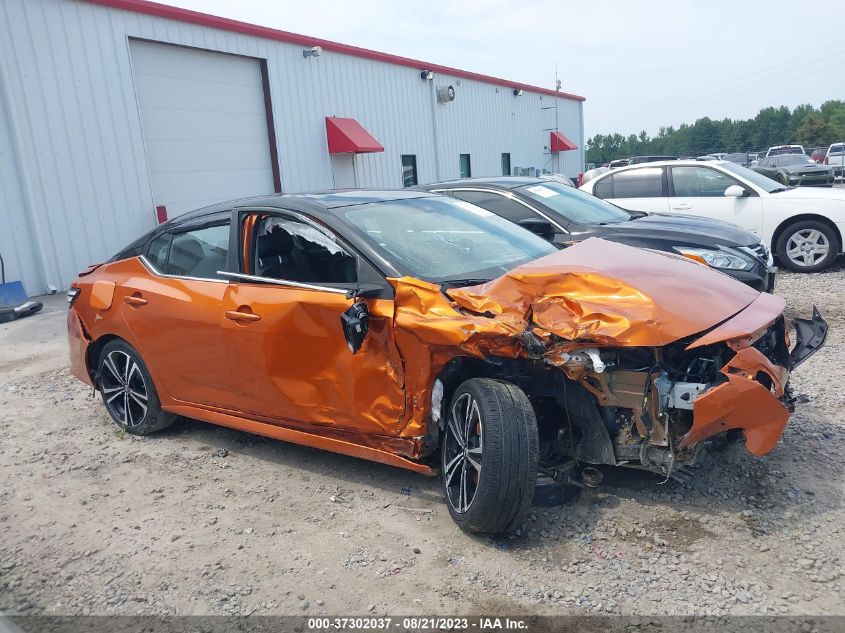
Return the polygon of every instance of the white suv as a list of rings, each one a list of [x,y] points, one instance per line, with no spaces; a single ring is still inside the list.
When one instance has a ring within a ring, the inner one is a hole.
[[[830,266],[842,251],[845,232],[845,189],[790,188],[742,166],[726,161],[708,161],[682,160],[642,164],[613,170],[597,176],[583,185],[581,189],[626,209],[654,213],[668,213],[698,216],[730,222],[755,233],[775,252],[783,266],[799,272],[815,272]]]
[[[845,146],[845,142],[838,142],[829,146],[822,164],[828,165],[834,168],[835,178],[841,179],[845,174]]]

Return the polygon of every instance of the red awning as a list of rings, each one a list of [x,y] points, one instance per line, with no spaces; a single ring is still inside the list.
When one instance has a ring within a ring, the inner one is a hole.
[[[550,134],[550,148],[552,153],[556,153],[565,151],[569,151],[578,149],[578,146],[559,131],[552,130]]]
[[[384,147],[362,126],[354,118],[326,117],[326,125],[329,154],[384,152]]]

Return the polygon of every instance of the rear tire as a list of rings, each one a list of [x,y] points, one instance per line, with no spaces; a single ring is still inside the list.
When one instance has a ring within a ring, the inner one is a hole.
[[[798,272],[815,272],[825,269],[835,261],[840,251],[839,239],[834,230],[826,224],[815,220],[803,220],[795,222],[784,229],[778,239],[775,249],[781,264],[791,270]],[[827,248],[826,253],[822,256],[818,255],[819,248]],[[806,253],[803,249],[809,249]]]
[[[107,411],[117,425],[126,432],[135,435],[147,435],[163,429],[172,424],[177,416],[163,411],[150,375],[140,356],[132,347],[122,340],[113,340],[104,346],[98,362],[98,385]]]
[[[521,524],[532,503],[537,475],[539,444],[536,416],[532,405],[523,391],[511,383],[487,378],[473,378],[462,383],[453,395],[448,412],[441,453],[442,476],[447,506],[454,521],[465,531],[475,533],[501,533],[511,531]]]

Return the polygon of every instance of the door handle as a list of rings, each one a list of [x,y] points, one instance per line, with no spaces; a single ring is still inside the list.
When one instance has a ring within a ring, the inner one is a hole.
[[[134,294],[124,297],[124,302],[132,306],[139,307],[148,304],[148,300],[142,297],[139,292]]]
[[[225,311],[225,317],[230,320],[238,322],[253,322],[261,320],[261,316],[250,311],[233,310]]]
[[[673,205],[672,204],[672,209],[679,210],[687,210],[691,209],[691,205],[686,203],[681,203]]]

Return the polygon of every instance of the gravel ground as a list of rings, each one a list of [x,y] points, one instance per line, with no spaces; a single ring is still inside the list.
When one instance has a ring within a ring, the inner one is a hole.
[[[793,385],[810,400],[800,405],[776,451],[758,460],[737,445],[710,455],[692,469],[687,483],[667,482],[637,472],[609,471],[601,489],[586,491],[574,505],[551,509],[536,508],[522,532],[500,539],[466,536],[453,525],[442,502],[438,482],[409,472],[186,420],[153,437],[139,439],[119,433],[92,392],[67,375],[63,305],[53,297],[42,315],[0,327],[0,611],[10,614],[251,614],[389,613],[698,614],[845,614],[845,520],[841,458],[845,451],[845,402],[843,356],[845,349],[845,266],[815,275],[781,274],[776,291],[786,297],[790,312],[806,315],[816,303],[832,325],[827,346],[794,373]]]

